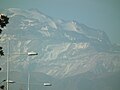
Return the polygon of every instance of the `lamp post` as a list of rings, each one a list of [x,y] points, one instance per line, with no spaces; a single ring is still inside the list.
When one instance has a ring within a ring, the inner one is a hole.
[[[28,56],[34,56],[39,54],[35,52],[28,52]],[[30,85],[29,87],[30,83],[30,74],[28,69],[28,90],[29,90],[29,89]],[[29,64],[29,61],[28,62]]]
[[[9,64],[10,52],[10,41],[8,39],[7,49],[8,47],[7,51],[8,55],[7,56],[7,83],[6,81],[7,85],[7,90],[9,90],[9,81],[8,83],[9,79]]]
[[[49,83],[44,83],[44,86],[52,86],[52,84],[48,82]]]
[[[3,80],[0,84],[4,82],[13,83],[15,83],[15,81],[9,80]]]

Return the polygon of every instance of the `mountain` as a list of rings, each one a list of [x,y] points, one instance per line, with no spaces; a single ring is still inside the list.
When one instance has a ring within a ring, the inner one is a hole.
[[[13,8],[10,8],[3,11],[6,15],[10,18],[9,25],[5,28],[0,40],[5,52],[5,56],[0,58],[1,60],[0,66],[4,69],[1,72],[1,73],[6,71],[6,57],[8,56],[10,71],[14,71],[13,75],[17,75],[18,77],[17,81],[22,79],[24,83],[28,81],[24,81],[24,78],[27,74],[23,72],[30,72],[32,81],[37,80],[38,78],[38,83],[40,77],[47,78],[55,84],[55,87],[52,87],[51,90],[60,90],[57,88],[63,87],[64,89],[62,90],[79,90],[81,87],[81,90],[88,90],[91,85],[94,87],[90,89],[92,90],[101,90],[96,88],[94,85],[97,81],[95,80],[99,81],[98,86],[103,90],[118,90],[113,88],[115,87],[110,87],[110,85],[107,87],[100,83],[105,82],[104,79],[106,75],[106,74],[110,73],[112,75],[109,77],[114,77],[114,72],[116,76],[116,73],[120,71],[120,54],[119,50],[113,49],[117,46],[112,45],[107,35],[104,31],[94,29],[87,26],[83,24],[81,24],[76,21],[68,21],[57,19],[55,19],[46,15],[42,13],[36,9],[25,10]],[[39,54],[36,56],[28,56],[27,53],[32,51],[36,52]],[[85,83],[88,82],[87,87],[84,86],[82,87],[79,86],[79,83],[83,84]],[[14,80],[13,76],[10,77]],[[102,81],[100,81],[100,76]],[[6,77],[4,74],[2,75]],[[117,48],[119,48],[118,45]]]

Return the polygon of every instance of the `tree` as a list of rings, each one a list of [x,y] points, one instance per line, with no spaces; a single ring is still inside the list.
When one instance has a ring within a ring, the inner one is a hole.
[[[5,86],[3,84],[1,87],[0,85],[0,89],[3,90],[4,90]]]
[[[0,47],[0,55],[3,56],[4,56],[4,53],[2,47]]]
[[[10,23],[8,21],[9,19],[6,15],[2,14],[0,14],[0,35],[2,32],[2,27],[3,29],[6,25],[6,24]],[[2,47],[0,45],[0,56],[4,56],[4,52]]]
[[[7,25],[6,24],[10,23],[8,22],[9,18],[8,17],[2,14],[0,14],[0,22],[1,28],[3,28]]]

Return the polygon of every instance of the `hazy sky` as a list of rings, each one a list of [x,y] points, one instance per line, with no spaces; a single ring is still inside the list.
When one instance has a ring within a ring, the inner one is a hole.
[[[106,32],[110,39],[113,43],[119,43],[120,45],[120,0],[0,0],[0,9],[15,8],[20,8],[25,9],[36,8],[40,10],[42,12],[54,18],[62,19],[67,20],[75,20],[81,23],[88,25],[88,26],[93,28],[102,30]]]

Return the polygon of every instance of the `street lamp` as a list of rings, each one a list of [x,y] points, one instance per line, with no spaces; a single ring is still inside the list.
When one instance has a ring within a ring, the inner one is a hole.
[[[29,56],[33,56],[38,55],[38,53],[31,51],[33,52],[29,52],[27,53],[28,55]]]
[[[38,55],[38,53],[31,51],[33,52],[28,52],[27,55],[29,56],[33,56]],[[30,74],[28,69],[28,90],[29,90],[29,87],[30,83],[29,85],[30,81]],[[28,60],[28,62],[29,62],[29,61]]]
[[[15,83],[15,81],[9,80],[4,80],[0,83],[6,82],[11,83]]]
[[[4,83],[2,82],[11,83],[16,83],[14,81],[10,80],[2,80],[4,81],[0,82],[0,84]],[[3,85],[1,85],[0,88],[0,89],[4,90],[5,86]]]
[[[15,81],[10,80],[6,80],[6,82],[11,83],[15,83]]]
[[[52,86],[52,84],[50,83],[44,83],[44,86]]]

